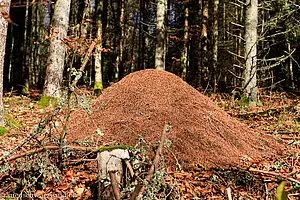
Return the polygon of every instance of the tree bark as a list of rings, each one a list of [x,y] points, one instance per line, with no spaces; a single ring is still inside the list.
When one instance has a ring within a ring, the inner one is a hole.
[[[213,12],[211,16],[213,18],[212,25],[212,61],[213,79],[213,90],[215,94],[217,90],[217,74],[218,56],[218,19],[217,15],[218,11],[219,0],[213,0]]]
[[[184,26],[184,38],[183,36],[184,41],[184,45],[182,53],[180,62],[182,70],[182,74],[181,77],[183,80],[186,80],[187,66],[187,52],[188,44],[189,28],[188,21],[189,11],[187,6],[184,11],[185,15]]]
[[[53,34],[50,41],[50,45],[48,63],[44,87],[43,95],[47,96],[56,97],[60,97],[61,93],[61,89],[63,81],[64,62],[65,56],[65,48],[62,43],[62,41],[67,35],[69,24],[69,20],[70,6],[71,0],[57,0],[55,7],[53,18]]]
[[[102,20],[103,4],[102,0],[98,0],[97,5],[96,16],[97,34],[96,36],[98,41],[96,46],[95,59],[95,74],[94,91],[98,96],[103,89],[102,70],[102,34]]]
[[[156,28],[156,42],[155,61],[155,68],[159,70],[165,70],[165,65],[163,56],[164,54],[164,49],[165,31],[165,27],[164,23],[165,21],[165,15],[166,11],[165,11],[167,3],[167,0],[158,0],[157,7],[157,12],[156,17],[157,21]]]
[[[121,5],[120,22],[120,33],[119,50],[119,60],[120,58],[119,66],[120,64],[119,69],[120,70],[119,73],[120,73],[119,77],[120,79],[123,78],[125,70],[124,69],[124,57],[123,53],[124,46],[125,28],[124,22],[125,18],[125,0],[121,0]]]
[[[245,57],[246,61],[245,78],[245,84],[246,94],[249,98],[249,104],[252,105],[256,105],[257,101],[257,76],[256,78],[257,70],[257,36],[258,14],[258,0],[247,0],[246,3],[247,4],[246,11],[245,38],[246,42],[245,47]]]
[[[1,9],[0,18],[0,126],[4,126],[5,125],[4,116],[3,96],[3,76],[4,62],[5,52],[6,42],[7,32],[8,22],[5,20],[4,15],[5,14],[9,14],[10,4],[10,0],[0,0]]]

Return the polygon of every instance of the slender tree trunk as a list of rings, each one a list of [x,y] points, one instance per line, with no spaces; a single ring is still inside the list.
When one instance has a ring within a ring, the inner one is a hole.
[[[256,45],[257,40],[257,36],[258,14],[258,0],[247,0],[246,2],[247,6],[246,11],[246,17],[245,38],[246,42],[245,47],[245,57],[246,61],[245,78],[245,84],[246,94],[249,98],[249,104],[252,105],[256,105],[257,101],[257,76],[256,78],[257,70],[257,43]]]
[[[9,14],[10,4],[10,0],[0,0],[0,5],[2,6],[0,16],[0,126],[4,126],[5,125],[4,116],[3,96],[3,76],[4,62],[5,52],[6,42],[7,32],[8,22],[5,20],[4,15],[6,14],[8,15]]]
[[[58,97],[60,96],[61,88],[63,81],[64,62],[65,56],[65,48],[62,43],[62,40],[67,36],[67,32],[69,25],[69,20],[70,6],[71,0],[57,0],[55,7],[53,18],[53,30],[54,34],[52,36],[50,43],[49,55],[45,81],[43,95],[47,96]]]
[[[89,10],[90,4],[90,0],[85,0],[85,4],[83,12],[83,15],[81,23],[81,37],[86,38],[87,38],[88,31],[89,27],[89,22],[87,22],[86,18],[87,20],[90,16],[88,15],[90,14]]]
[[[164,46],[165,30],[165,26],[164,24],[165,20],[165,16],[166,10],[165,12],[167,1],[168,0],[158,0],[157,7],[157,12],[156,17],[157,21],[156,28],[156,42],[155,61],[155,68],[159,70],[165,70],[165,65],[163,56],[164,54]]]
[[[120,32],[119,49],[119,78],[121,79],[124,75],[124,63],[123,54],[124,36],[125,35],[124,32],[125,32],[124,27],[125,11],[125,0],[121,0],[121,4],[120,21]]]
[[[145,10],[144,4],[144,0],[140,0],[140,4],[139,9],[140,7],[139,16],[139,21],[140,19],[139,26],[139,34],[138,51],[138,58],[137,69],[141,69],[144,67],[142,67],[144,63],[143,57],[144,59],[144,53],[143,44],[145,39],[144,36],[144,27],[142,23],[143,22],[145,21],[144,16],[144,8]]]
[[[184,41],[184,45],[182,53],[180,62],[182,70],[182,74],[181,76],[183,80],[186,80],[187,66],[187,54],[188,42],[189,28],[188,21],[189,11],[188,6],[187,6],[184,11],[185,15],[184,26],[184,38],[183,36]]]
[[[97,4],[96,17],[97,33],[96,38],[97,36],[98,42],[96,47],[95,58],[95,75],[94,90],[97,96],[98,96],[103,89],[102,70],[102,47],[102,20],[103,4],[102,0],[98,0]]]
[[[217,90],[217,74],[218,56],[218,19],[217,15],[218,11],[219,0],[214,0],[213,5],[213,12],[211,16],[213,18],[212,29],[212,60],[213,78],[213,90],[215,94]]]
[[[129,35],[132,35],[131,40],[131,44],[130,61],[130,72],[134,72],[136,68],[135,67],[135,50],[136,34],[134,24],[135,23],[134,20],[133,15],[131,12],[130,18],[132,21],[131,20],[131,25],[129,33]]]
[[[294,73],[293,70],[293,60],[290,56],[289,61],[289,67],[290,77],[291,85],[292,89],[295,89]],[[290,54],[291,50],[291,45],[289,41],[288,42],[288,51]]]

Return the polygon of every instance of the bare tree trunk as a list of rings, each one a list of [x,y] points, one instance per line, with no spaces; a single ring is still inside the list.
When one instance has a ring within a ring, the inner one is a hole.
[[[96,19],[97,29],[97,33],[96,38],[97,36],[98,42],[96,47],[95,60],[95,75],[94,90],[96,94],[98,96],[103,89],[102,70],[102,51],[102,33],[102,20],[103,4],[102,0],[98,0],[97,4]]]
[[[189,28],[188,20],[189,12],[188,7],[186,7],[184,11],[185,15],[184,26],[184,38],[183,36],[184,41],[184,45],[182,53],[180,62],[182,70],[182,73],[181,78],[184,80],[186,80],[187,66],[187,52],[188,44]]]
[[[246,94],[249,98],[249,104],[252,105],[256,105],[257,101],[257,79],[256,75],[257,73],[257,43],[256,45],[257,40],[257,36],[258,14],[258,0],[247,0],[246,3],[247,4],[246,11],[246,17],[245,38],[246,42],[245,47],[245,57],[246,61],[245,78],[245,84]]]
[[[156,34],[156,42],[155,61],[155,68],[159,70],[165,70],[165,65],[163,56],[164,54],[165,27],[164,23],[165,21],[165,15],[166,11],[165,11],[167,3],[167,0],[158,0],[157,7],[157,14]]]
[[[86,38],[88,38],[87,34],[88,34],[89,25],[90,25],[88,21],[87,23],[87,19],[89,19],[90,15],[89,17],[90,13],[89,10],[90,4],[90,0],[85,0],[85,6],[83,11],[83,15],[81,25],[81,37]]]
[[[212,12],[213,21],[212,26],[213,24],[212,31],[212,60],[213,78],[213,89],[214,93],[216,93],[217,87],[217,74],[218,56],[218,19],[217,15],[218,11],[219,0],[214,0],[213,5],[213,14]]]
[[[1,10],[0,9],[2,15],[0,15],[0,126],[4,126],[5,125],[4,116],[3,96],[3,73],[4,65],[5,51],[6,43],[7,31],[8,23],[5,19],[4,17],[5,13],[7,15],[9,14],[10,4],[10,0],[0,0]]]
[[[124,36],[124,27],[125,11],[125,0],[121,0],[121,5],[120,22],[120,32],[119,49],[119,78],[121,79],[124,75],[124,66],[123,52]]]
[[[292,89],[295,89],[294,72],[293,74],[293,60],[291,56],[289,59],[289,63],[288,61],[289,65],[290,77],[291,85]],[[289,41],[288,43],[288,51],[290,54],[291,50],[291,45]]]
[[[57,0],[55,7],[53,18],[53,31],[54,33],[51,38],[50,43],[49,55],[45,81],[43,95],[48,96],[55,97],[59,97],[61,94],[61,88],[63,81],[64,62],[65,56],[65,48],[62,43],[62,41],[67,35],[69,24],[69,20],[70,6],[71,0]]]

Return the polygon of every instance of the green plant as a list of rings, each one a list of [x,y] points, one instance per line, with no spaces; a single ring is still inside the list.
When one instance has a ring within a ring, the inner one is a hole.
[[[5,134],[9,131],[4,127],[0,127],[0,136],[6,135]]]
[[[278,186],[276,191],[276,195],[275,199],[278,200],[287,200],[288,198],[287,193],[284,189],[284,188],[286,184],[286,182],[284,181],[282,182],[281,182],[279,186]]]
[[[249,99],[247,95],[242,94],[241,97],[237,102],[238,105],[240,106],[247,107],[249,104]]]

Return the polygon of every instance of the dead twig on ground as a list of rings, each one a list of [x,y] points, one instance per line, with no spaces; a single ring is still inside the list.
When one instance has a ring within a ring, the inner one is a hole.
[[[300,181],[297,180],[293,178],[291,178],[285,175],[273,172],[261,170],[256,169],[252,168],[251,169],[250,167],[249,172],[255,172],[259,173],[266,174],[274,176],[277,176],[285,179],[298,184],[300,185]]]
[[[0,165],[4,164],[4,162],[15,160],[22,157],[31,155],[37,153],[47,150],[58,150],[62,147],[53,145],[54,146],[46,146],[32,150],[25,152],[20,154],[14,155],[8,158],[2,157],[0,160],[1,160]],[[97,152],[98,150],[97,148],[91,147],[72,146],[66,146],[66,148],[68,148],[81,151],[93,151]]]

